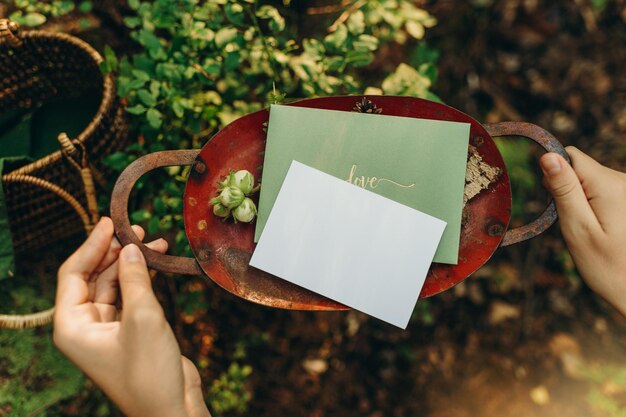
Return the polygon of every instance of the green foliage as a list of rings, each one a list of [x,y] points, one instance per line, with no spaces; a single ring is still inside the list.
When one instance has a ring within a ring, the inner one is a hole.
[[[623,399],[623,394],[626,393],[626,367],[620,364],[616,364],[592,365],[583,363],[580,370],[584,378],[593,384],[587,396],[588,403],[595,409],[600,411],[605,415],[609,417],[626,417],[626,403]]]
[[[81,390],[84,380],[82,373],[63,357],[53,345],[49,327],[37,330],[30,329],[22,330],[0,330],[0,415],[4,411],[8,411],[9,415],[22,416],[31,415],[46,416],[45,410],[62,400],[74,396]],[[29,312],[48,307],[51,301],[38,298],[32,288],[22,287],[11,292],[9,304],[14,312]]]
[[[429,90],[436,79],[435,65],[437,53],[420,44],[409,63],[403,63],[377,87],[364,85],[359,71],[373,62],[382,45],[392,42],[404,44],[410,39],[421,39],[425,29],[437,23],[432,16],[409,1],[379,0],[354,3],[359,6],[344,21],[332,25],[328,33],[318,37],[298,39],[284,13],[270,4],[259,5],[256,0],[162,0],[153,2],[130,0],[128,4],[134,13],[125,17],[124,22],[141,49],[138,53],[118,59],[111,49],[106,49],[102,71],[117,73],[119,95],[128,103],[127,110],[142,139],[124,153],[113,154],[104,161],[120,170],[138,155],[168,149],[199,148],[209,135],[244,114],[258,110],[270,103],[282,102],[285,97],[308,97],[324,95],[379,93],[409,95],[437,99]],[[153,174],[150,182],[141,182],[137,188],[140,194],[133,220],[147,222],[149,232],[176,230],[177,252],[188,252],[179,203],[187,171]]]
[[[416,7],[414,3],[409,1],[395,0],[377,0],[365,2],[363,9],[365,26],[372,28],[373,33],[377,38],[386,42],[392,40],[400,44],[405,44],[410,37],[419,40],[423,38],[426,29],[432,27],[437,23],[436,19],[424,10]]]
[[[607,4],[607,0],[591,0],[591,5],[594,11],[598,14],[603,13],[606,8]]]
[[[230,365],[227,371],[221,374],[212,384],[208,392],[209,405],[213,414],[217,417],[228,412],[234,412],[240,414],[247,411],[247,405],[251,398],[250,393],[246,390],[245,383],[248,377],[252,372],[252,368],[246,365],[242,366],[235,362]]]
[[[431,301],[427,299],[422,299],[417,302],[412,314],[411,318],[411,322],[416,322],[428,326],[432,325],[435,321],[435,317],[432,311]]]
[[[516,138],[518,139],[497,139],[496,144],[506,164],[507,170],[512,186],[512,197],[513,201],[512,214],[512,218],[521,219],[525,212],[524,202],[528,201],[528,196],[537,186],[537,180],[531,162],[531,148],[532,144],[527,140]]]
[[[77,2],[70,0],[52,0],[48,1],[32,0],[16,0],[13,2],[16,9],[9,17],[11,19],[22,25],[33,27],[39,26],[43,24],[51,17],[58,17],[66,15],[77,8],[80,13],[87,13],[91,11],[92,7],[91,1],[81,1]]]

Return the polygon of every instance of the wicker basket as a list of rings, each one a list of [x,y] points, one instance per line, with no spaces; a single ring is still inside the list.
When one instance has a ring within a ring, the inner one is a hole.
[[[63,133],[58,132],[62,145],[60,150],[2,176],[14,250],[18,252],[40,248],[86,229],[98,218],[92,177],[97,181],[111,172],[102,163],[102,158],[124,148],[128,141],[127,121],[124,108],[116,98],[113,75],[103,75],[98,67],[103,57],[83,40],[65,34],[40,31],[19,31],[18,25],[5,19],[0,19],[0,112],[34,108],[53,99],[81,97],[94,94],[101,98],[96,115],[81,133],[70,141]]]

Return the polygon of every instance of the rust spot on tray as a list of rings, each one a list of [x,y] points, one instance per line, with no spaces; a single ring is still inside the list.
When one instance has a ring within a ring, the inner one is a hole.
[[[240,250],[236,248],[229,248],[224,251],[220,253],[220,258],[225,266],[229,273],[234,275],[239,276],[243,274],[248,270],[249,262],[251,257],[250,253]]]
[[[474,146],[470,145],[468,152],[468,157],[465,181],[464,198],[464,204],[465,204],[484,190],[488,188],[493,183],[497,181],[503,171],[500,168],[492,166],[484,162],[482,157]],[[475,141],[477,142],[478,137]]]

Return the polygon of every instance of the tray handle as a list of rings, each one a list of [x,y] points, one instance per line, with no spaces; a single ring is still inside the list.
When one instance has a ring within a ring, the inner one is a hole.
[[[152,153],[139,158],[133,162],[122,172],[117,181],[112,192],[110,213],[118,238],[123,246],[133,243],[140,248],[146,259],[148,266],[162,272],[189,275],[203,275],[203,271],[194,258],[174,256],[161,254],[146,247],[139,239],[132,230],[128,214],[128,204],[130,192],[138,179],[146,173],[160,167],[184,165],[192,165],[200,150],[176,150],[174,151],[165,151]]]
[[[571,163],[569,156],[560,142],[550,133],[536,125],[525,122],[514,122],[510,121],[483,125],[487,132],[491,137],[508,136],[519,136],[529,138],[538,144],[548,152],[554,152],[560,154],[569,163]],[[504,247],[530,239],[542,233],[552,225],[557,219],[557,214],[554,201],[550,199],[550,202],[542,214],[536,219],[530,223],[507,231],[500,246]]]

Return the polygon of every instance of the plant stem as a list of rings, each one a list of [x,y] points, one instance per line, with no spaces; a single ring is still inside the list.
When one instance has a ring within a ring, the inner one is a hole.
[[[329,33],[336,31],[339,25],[347,21],[352,14],[367,4],[367,0],[359,0],[354,3],[338,17],[336,21],[327,29]]]
[[[338,12],[344,9],[344,8],[352,3],[352,0],[342,0],[342,2],[338,4],[330,5],[325,6],[311,7],[306,10],[306,13],[309,15],[330,14]]]
[[[256,16],[256,6],[257,2],[255,1],[254,5],[246,7],[246,9],[251,19],[253,24],[261,39],[265,52],[267,56],[271,71],[273,75],[275,81],[280,81],[276,70],[274,66],[274,59],[268,42],[261,29],[260,25]],[[255,10],[251,10],[253,6]]]

